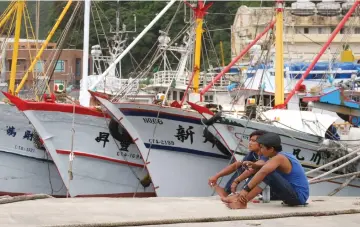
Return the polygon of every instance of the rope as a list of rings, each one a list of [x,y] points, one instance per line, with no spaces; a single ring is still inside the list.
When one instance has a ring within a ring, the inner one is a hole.
[[[323,182],[332,180],[337,179],[344,178],[350,176],[355,176],[353,175],[360,176],[360,171],[356,171],[358,172],[348,173],[350,174],[344,174],[337,176],[326,178],[321,179],[310,182],[308,183],[310,184],[314,184]]]
[[[358,175],[353,175],[352,177],[347,180],[337,188],[328,194],[328,196],[332,196],[336,194],[343,189],[349,185]]]
[[[66,197],[68,198],[70,194],[70,183],[72,179],[73,181],[73,171],[72,171],[74,155],[73,149],[74,145],[75,125],[75,110],[76,106],[74,100],[73,102],[73,113],[72,124],[71,133],[72,131],[71,140],[71,150],[69,156],[69,168],[68,170],[69,178],[68,182],[67,193]]]
[[[32,200],[42,199],[51,198],[55,198],[51,196],[46,194],[35,194],[33,195],[23,195],[11,197],[10,196],[6,196],[0,199],[0,204],[4,204],[18,202]]]
[[[172,219],[156,220],[132,221],[119,222],[107,223],[100,223],[78,224],[52,225],[47,226],[49,227],[109,227],[132,226],[157,225],[173,224],[186,223],[196,223],[219,222],[231,221],[250,220],[257,220],[272,219],[283,218],[296,217],[319,216],[329,216],[349,214],[360,214],[360,209],[345,209],[347,210],[329,211],[321,211],[299,212],[294,212],[283,214],[271,214],[259,215],[235,216],[215,217],[193,218]]]

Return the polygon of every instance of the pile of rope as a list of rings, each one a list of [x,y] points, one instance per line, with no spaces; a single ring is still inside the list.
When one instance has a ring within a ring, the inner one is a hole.
[[[321,158],[325,160],[325,163],[329,163],[342,157],[350,153],[348,149],[335,141],[329,139],[327,144],[322,144],[321,148],[317,151],[321,154]],[[343,174],[352,173],[357,171],[358,161],[355,162],[351,163],[350,163],[338,171]],[[345,160],[337,162],[332,165],[325,168],[324,169],[328,171],[342,165],[343,164],[349,161],[345,159]]]
[[[42,199],[51,198],[55,198],[51,196],[46,194],[35,194],[33,195],[23,195],[11,197],[12,196],[4,196],[0,197],[0,204],[4,204],[18,202],[32,200]]]

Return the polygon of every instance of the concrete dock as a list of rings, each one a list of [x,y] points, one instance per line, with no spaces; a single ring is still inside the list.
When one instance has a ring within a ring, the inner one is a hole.
[[[306,207],[290,207],[282,205],[280,201],[274,201],[270,203],[248,203],[248,209],[242,210],[229,210],[216,196],[203,198],[70,198],[66,199],[50,198],[2,204],[0,206],[0,226],[18,227],[23,226],[31,227],[48,226],[85,226],[99,227],[112,226],[138,226],[142,225],[153,226],[166,226],[170,227],[181,226],[199,227],[208,226],[273,226],[330,226],[358,226],[360,222],[360,197],[314,197],[310,198]]]

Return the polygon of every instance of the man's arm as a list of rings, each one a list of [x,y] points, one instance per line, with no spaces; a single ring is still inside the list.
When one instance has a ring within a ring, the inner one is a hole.
[[[247,185],[250,189],[252,189],[262,182],[266,176],[275,170],[279,167],[283,160],[283,156],[281,155],[277,155],[265,163],[265,165],[258,171]]]
[[[215,175],[218,178],[228,175],[232,173],[242,166],[242,161],[238,161],[226,167]]]
[[[243,162],[243,166],[246,166],[247,168],[254,169],[257,171],[263,167],[265,165],[266,161],[261,159],[262,160],[259,160],[255,162],[245,161]]]
[[[242,161],[238,161],[226,167],[215,175],[209,178],[208,184],[211,186],[215,185],[217,182],[218,178],[228,175],[236,171],[242,165]]]

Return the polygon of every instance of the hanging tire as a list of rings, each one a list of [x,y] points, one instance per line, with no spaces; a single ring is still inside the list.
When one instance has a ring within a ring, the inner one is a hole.
[[[134,143],[131,136],[129,134],[121,124],[119,124],[116,120],[112,119],[111,118],[109,125],[109,129],[110,133],[114,139],[115,139],[121,142],[126,142],[130,144],[132,144]]]

